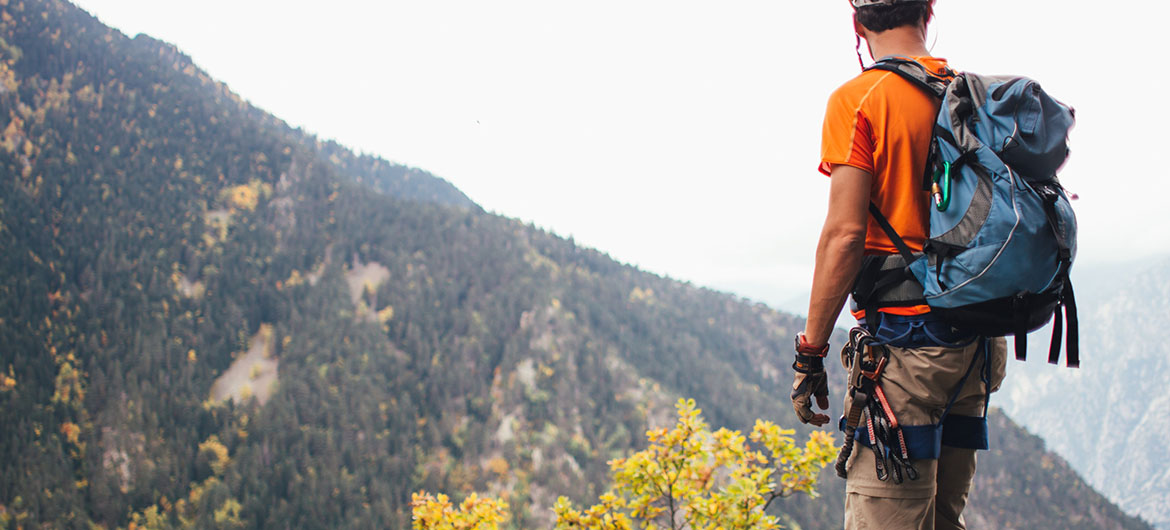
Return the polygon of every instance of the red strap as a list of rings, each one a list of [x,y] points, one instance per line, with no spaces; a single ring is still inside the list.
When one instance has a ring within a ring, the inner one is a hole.
[[[822,357],[826,357],[829,350],[829,344],[815,345],[809,343],[803,332],[797,334],[795,342],[795,351],[801,354]]]
[[[890,421],[892,429],[898,429],[899,425],[897,419],[892,410],[883,391],[879,385],[875,385],[875,394],[884,412]]]

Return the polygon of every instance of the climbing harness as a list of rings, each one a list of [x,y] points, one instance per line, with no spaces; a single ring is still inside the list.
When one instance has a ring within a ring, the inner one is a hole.
[[[904,477],[914,481],[919,478],[918,472],[910,461],[908,448],[900,425],[880,385],[880,377],[889,360],[890,352],[887,346],[873,337],[865,328],[856,327],[851,330],[849,343],[842,350],[842,362],[849,370],[849,392],[853,403],[847,415],[845,428],[846,438],[838,456],[836,467],[837,475],[845,479],[847,462],[852,452],[856,433],[864,415],[867,432],[875,458],[877,477],[883,481],[892,480],[896,484],[903,483]]]
[[[920,474],[911,461],[911,451],[903,425],[899,422],[881,385],[881,379],[891,354],[888,344],[904,339],[910,332],[891,338],[877,338],[864,327],[859,326],[851,329],[849,342],[842,350],[842,363],[849,371],[849,393],[852,399],[851,405],[844,419],[845,441],[839,453],[835,468],[839,477],[846,478],[848,461],[852,453],[859,429],[864,427],[863,443],[868,443],[874,454],[878,480],[901,484],[905,479],[917,480]],[[979,376],[985,388],[984,411],[985,419],[991,387],[991,368],[988,339],[976,337],[980,345],[947,403],[937,424],[932,428],[941,434],[943,425],[977,363],[982,360],[984,364]],[[961,348],[964,344],[950,344],[934,338],[935,344]],[[908,427],[913,431],[921,427]]]

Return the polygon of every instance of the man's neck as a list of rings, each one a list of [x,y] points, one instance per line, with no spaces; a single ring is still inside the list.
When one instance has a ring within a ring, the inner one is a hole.
[[[877,60],[889,56],[923,57],[931,55],[925,44],[925,32],[922,26],[903,26],[879,33],[867,32],[865,36],[873,59]]]

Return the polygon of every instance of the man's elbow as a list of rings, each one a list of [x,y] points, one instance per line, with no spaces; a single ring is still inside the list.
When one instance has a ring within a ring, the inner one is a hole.
[[[829,243],[833,246],[839,248],[844,251],[861,251],[864,247],[866,236],[866,228],[863,224],[856,226],[841,226],[834,230],[829,231],[826,235]]]

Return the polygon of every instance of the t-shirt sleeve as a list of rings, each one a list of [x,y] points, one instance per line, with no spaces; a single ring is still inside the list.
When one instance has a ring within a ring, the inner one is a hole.
[[[874,151],[874,138],[872,128],[860,105],[850,99],[843,90],[838,90],[830,98],[825,115],[822,134],[821,159],[819,169],[824,175],[829,175],[834,165],[849,165],[873,173],[874,169],[873,155]]]

